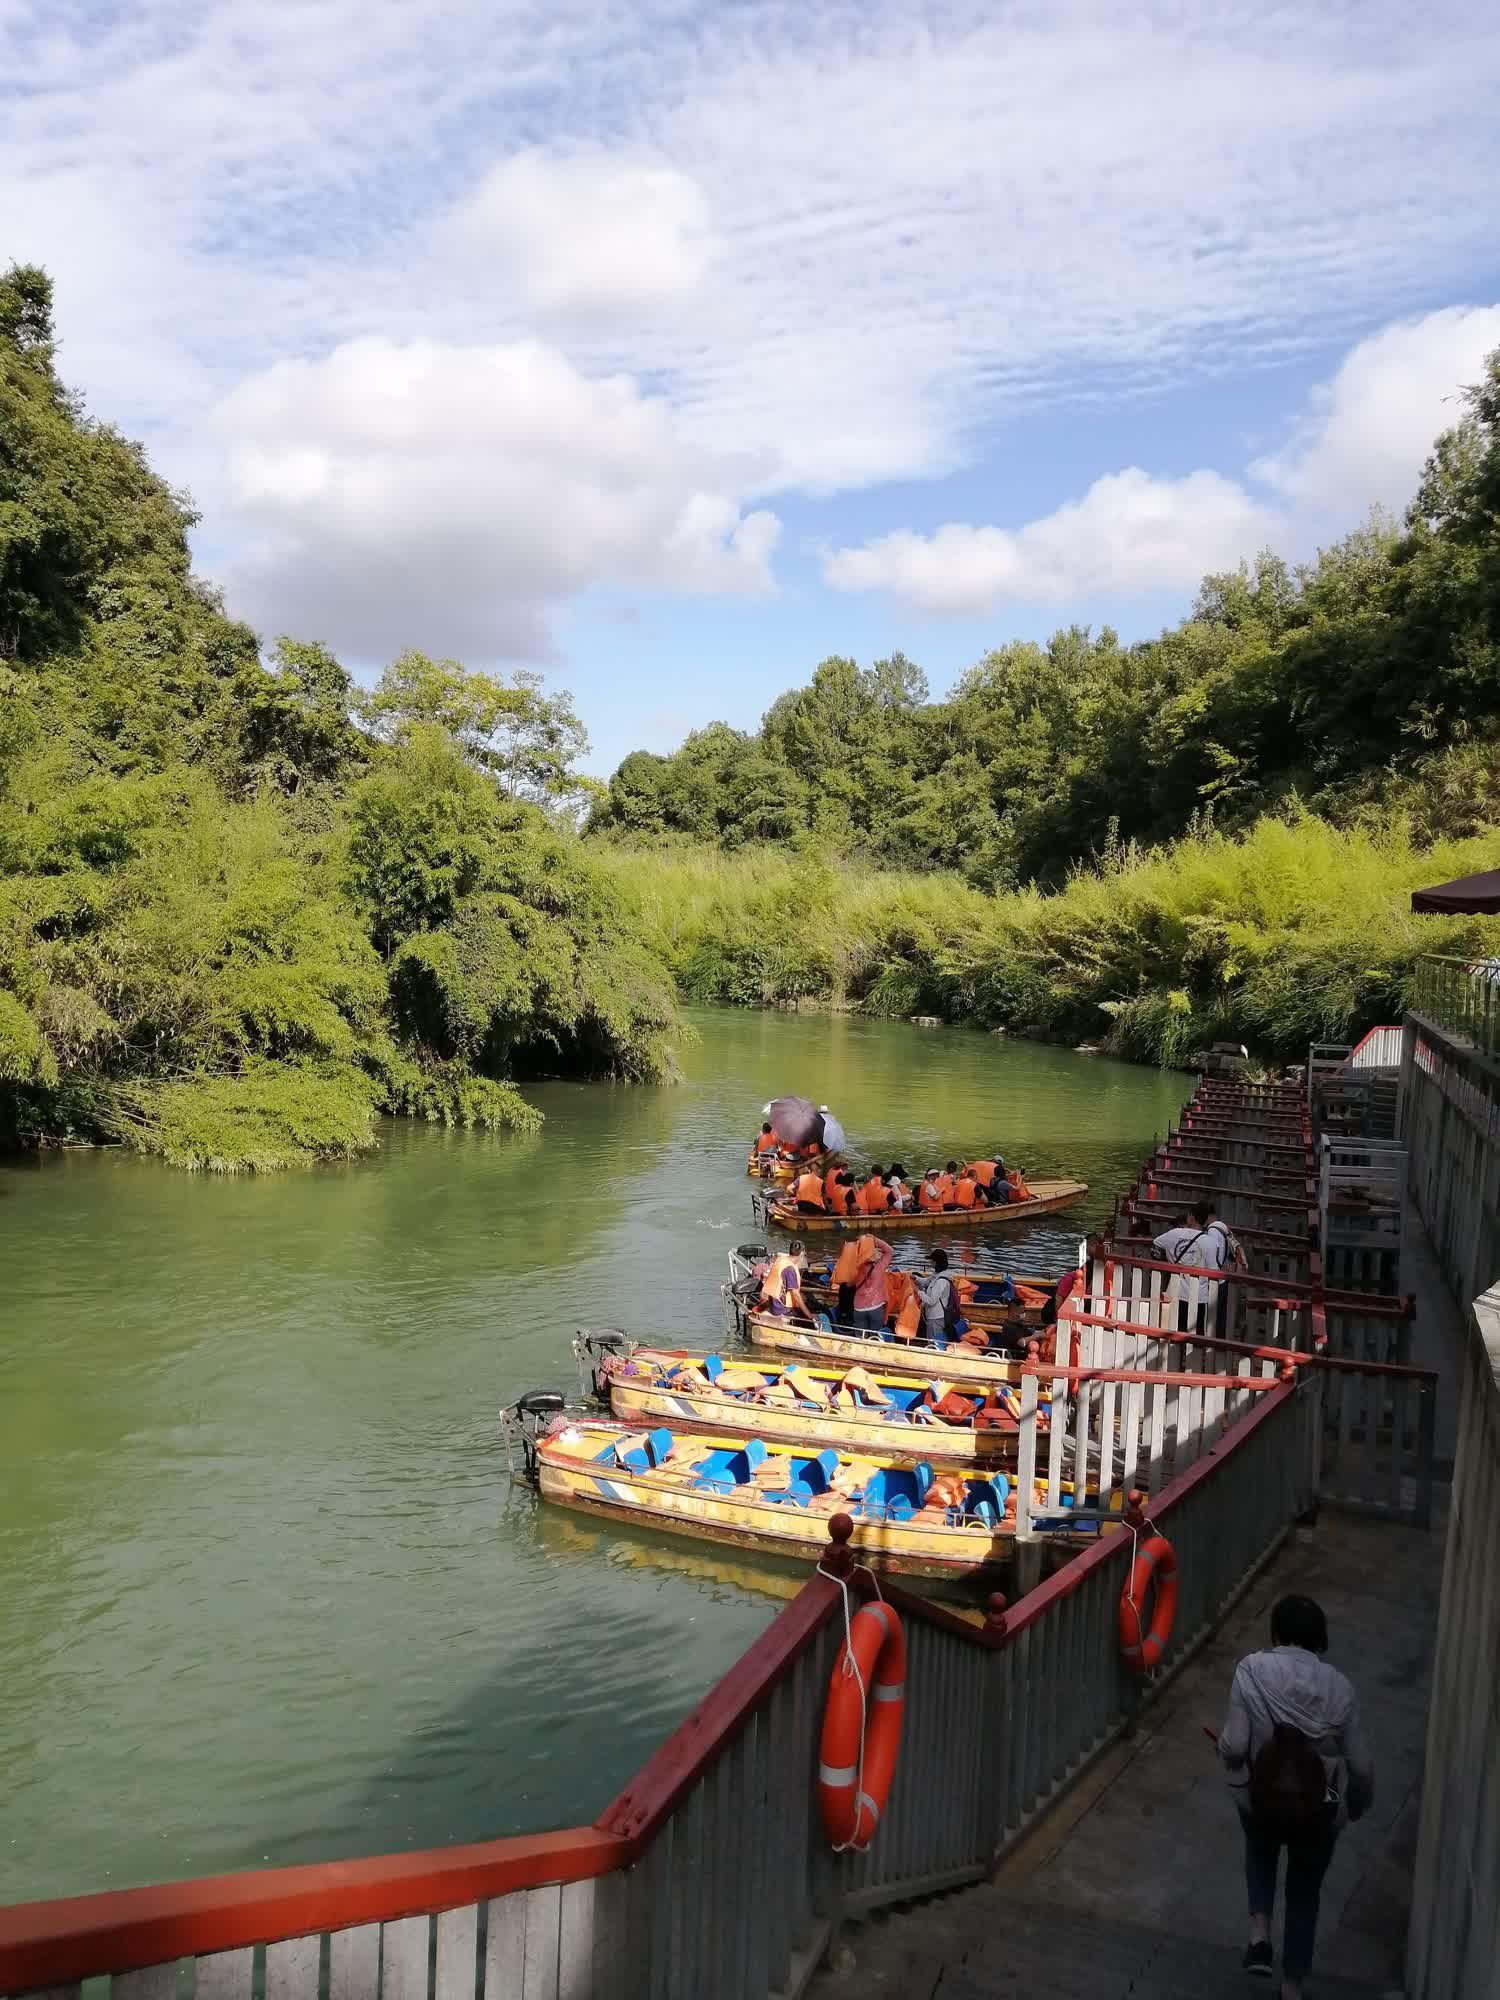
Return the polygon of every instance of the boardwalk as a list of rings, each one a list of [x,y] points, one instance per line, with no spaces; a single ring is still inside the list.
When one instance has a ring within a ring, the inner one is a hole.
[[[1440,1587],[1446,1508],[1442,1505],[1427,1533],[1324,1510],[1315,1526],[1298,1529],[1192,1664],[1144,1714],[1137,1734],[1107,1754],[1007,1859],[993,1884],[885,1915],[846,1932],[835,1964],[807,1989],[814,2000],[1010,2000],[1206,2000],[1253,1991],[1239,1967],[1245,1920],[1238,1827],[1203,1725],[1220,1721],[1235,1659],[1265,1642],[1269,1605],[1286,1590],[1305,1590],[1326,1606],[1332,1638],[1330,1657],[1356,1679],[1377,1761],[1377,1803],[1369,1817],[1343,1835],[1324,1889],[1318,1958],[1309,1991],[1328,2000],[1399,1993],[1425,1731],[1430,1655]],[[1462,1328],[1420,1241],[1406,1260],[1419,1300],[1419,1357],[1445,1376],[1438,1451],[1452,1451],[1452,1370]]]

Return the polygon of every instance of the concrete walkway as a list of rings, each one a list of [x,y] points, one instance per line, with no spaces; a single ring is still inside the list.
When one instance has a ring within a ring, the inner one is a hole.
[[[1376,1759],[1377,1804],[1342,1836],[1325,1884],[1314,1993],[1355,1996],[1399,1991],[1426,1715],[1429,1652],[1441,1575],[1442,1521],[1429,1534],[1324,1511],[1316,1528],[1298,1530],[1210,1644],[1144,1715],[1138,1735],[1109,1752],[1006,1860],[995,1883],[874,1919],[845,1933],[837,1964],[808,1989],[817,1999],[968,2000],[1015,1994],[1041,2000],[1241,1996],[1267,1989],[1245,1979],[1238,1964],[1246,1927],[1240,1834],[1216,1757],[1202,1727],[1221,1722],[1235,1660],[1266,1642],[1269,1607],[1286,1590],[1304,1591],[1323,1603],[1331,1630],[1330,1658],[1354,1678]]]
[[[1464,1326],[1419,1223],[1410,1215],[1403,1250],[1403,1288],[1417,1295],[1412,1362],[1441,1374],[1436,1431],[1438,1485],[1433,1526],[1425,1532],[1324,1509],[1315,1527],[1297,1529],[1210,1643],[1141,1718],[1138,1733],[1106,1754],[1006,1859],[994,1883],[873,1918],[844,1932],[834,1963],[807,1990],[814,2000],[1075,2000],[1203,2000],[1268,1991],[1239,1969],[1246,1924],[1241,1834],[1204,1724],[1220,1725],[1236,1659],[1268,1642],[1269,1606],[1286,1591],[1304,1591],[1324,1605],[1331,1633],[1330,1656],[1355,1682],[1377,1766],[1373,1811],[1341,1836],[1324,1888],[1312,1993],[1343,2000],[1400,1993],[1456,1415]]]

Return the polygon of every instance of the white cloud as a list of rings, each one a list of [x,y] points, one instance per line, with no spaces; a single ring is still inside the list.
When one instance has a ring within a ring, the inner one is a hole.
[[[366,658],[386,657],[408,643],[483,659],[545,657],[549,613],[560,601],[598,581],[618,581],[709,593],[757,594],[771,589],[770,561],[781,530],[774,514],[742,511],[736,499],[752,468],[684,441],[669,406],[624,377],[588,378],[555,349],[532,340],[474,347],[370,337],[340,345],[325,360],[283,362],[241,384],[214,412],[227,457],[226,499],[254,537],[229,574],[232,600],[263,625],[320,634]]]
[[[886,592],[925,612],[980,615],[1003,601],[1061,605],[1110,595],[1127,597],[1195,585],[1206,571],[1233,565],[1274,531],[1274,519],[1237,484],[1204,470],[1176,480],[1155,478],[1136,467],[1097,479],[1084,497],[1016,530],[953,523],[927,536],[900,530],[857,547],[834,550],[824,558],[824,579],[837,590]]]
[[[1494,248],[1483,188],[1500,180],[1500,42],[1465,0],[1288,8],[1235,0],[1060,0],[1042,10],[1011,0],[847,0],[599,5],[597,0],[263,0],[248,9],[229,0],[0,0],[0,128],[4,254],[40,257],[57,275],[64,366],[97,410],[142,433],[171,476],[192,481],[240,604],[268,624],[309,623],[350,647],[377,602],[409,633],[433,603],[411,552],[423,538],[392,495],[424,492],[422,464],[508,522],[523,509],[497,491],[496,436],[447,412],[429,450],[361,435],[332,449],[317,407],[263,435],[243,417],[280,364],[323,366],[330,393],[367,340],[461,353],[518,351],[543,333],[586,384],[624,379],[670,437],[669,472],[616,478],[578,438],[546,461],[585,524],[593,562],[548,550],[534,520],[513,532],[534,563],[432,553],[452,625],[538,637],[558,599],[598,575],[737,582],[764,570],[770,526],[742,513],[755,496],[931,477],[982,457],[1013,411],[1236,376],[1463,294]],[[330,479],[337,503],[323,532],[297,479]],[[1294,452],[1271,461],[1294,500],[1316,482]],[[1043,536],[1024,560],[1056,576]],[[401,399],[386,389],[379,422],[394,425]],[[1161,524],[1162,566],[1182,538]]]
[[[1207,571],[1233,566],[1273,540],[1295,555],[1306,554],[1330,515],[1343,530],[1377,504],[1398,515],[1410,499],[1435,435],[1459,418],[1458,390],[1481,375],[1485,356],[1500,343],[1500,307],[1454,307],[1394,325],[1354,345],[1329,381],[1314,388],[1285,448],[1250,464],[1247,485],[1207,470],[1168,480],[1134,468],[1099,478],[1085,496],[1017,529],[950,523],[927,535],[902,530],[823,554],[823,579],[837,590],[883,592],[930,613],[980,614],[999,603],[1060,604],[1106,596],[1126,598],[1195,585]],[[1253,485],[1270,488],[1274,503],[1256,496]]]
[[[1399,514],[1411,497],[1435,436],[1462,415],[1457,391],[1481,377],[1485,356],[1500,344],[1500,306],[1452,308],[1393,325],[1355,345],[1330,382],[1316,390],[1288,446],[1253,463],[1250,474],[1301,507],[1359,514],[1375,503]]]
[[[454,246],[480,265],[491,259],[525,307],[542,320],[583,321],[646,316],[692,297],[703,284],[716,250],[704,194],[691,177],[673,168],[597,149],[558,156],[532,147],[495,165],[456,212],[450,229]]]

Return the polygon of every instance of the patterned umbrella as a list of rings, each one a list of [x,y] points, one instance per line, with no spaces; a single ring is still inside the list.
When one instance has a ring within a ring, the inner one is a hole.
[[[819,1136],[822,1121],[818,1108],[807,1097],[785,1096],[773,1100],[764,1107],[765,1115],[777,1137],[787,1146],[798,1147]]]

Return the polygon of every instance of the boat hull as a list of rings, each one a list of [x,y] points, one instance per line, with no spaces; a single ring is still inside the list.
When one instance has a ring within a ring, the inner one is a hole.
[[[1058,1282],[1057,1278],[1012,1274],[1015,1283],[1045,1293],[1045,1302],[1033,1307],[1019,1302],[1008,1304],[977,1299],[964,1301],[963,1317],[971,1324],[992,1329],[1019,1326],[1042,1326],[1048,1323],[1051,1316],[1050,1308]],[[810,1272],[803,1280],[803,1289],[810,1306],[833,1314],[837,1300],[837,1291],[830,1283],[819,1284]],[[957,1271],[952,1274],[959,1277],[969,1277],[968,1271]],[[986,1280],[981,1277],[975,1281],[982,1287]]]
[[[825,1233],[854,1234],[916,1230],[982,1230],[1017,1224],[1038,1215],[1058,1211],[1079,1201],[1087,1192],[1087,1183],[1070,1180],[1033,1182],[1031,1199],[985,1208],[924,1213],[919,1211],[875,1216],[860,1214],[844,1217],[820,1213],[802,1213],[780,1201],[771,1203],[763,1216],[767,1225],[797,1235]]]
[[[737,1404],[721,1395],[700,1395],[626,1376],[612,1376],[608,1384],[610,1409],[620,1421],[634,1425],[662,1423],[676,1431],[725,1432],[785,1442],[813,1451],[825,1447],[860,1456],[877,1455],[908,1463],[925,1460],[935,1465],[979,1465],[1006,1470],[1015,1464],[1019,1431],[1013,1422],[979,1431],[971,1425],[895,1425],[876,1416],[862,1416],[767,1404]]]
[[[815,1564],[828,1545],[828,1516],[728,1500],[712,1500],[690,1495],[670,1496],[678,1505],[666,1506],[641,1494],[625,1492],[620,1482],[609,1493],[579,1474],[543,1465],[540,1470],[540,1488],[544,1501],[696,1539],[713,1541]],[[966,1529],[917,1529],[902,1523],[856,1521],[851,1546],[859,1560],[882,1573],[924,1578],[979,1578],[1000,1573],[1013,1554],[1014,1538],[1009,1534],[992,1534],[977,1523]]]
[[[752,1314],[745,1321],[748,1340],[754,1348],[811,1364],[860,1364],[878,1372],[898,1366],[903,1373],[940,1377],[956,1386],[992,1388],[999,1384],[1020,1382],[1024,1361],[975,1351],[955,1343],[942,1350],[925,1343],[895,1343],[849,1330],[825,1332],[804,1323]]]
[[[597,1446],[629,1434],[607,1420],[584,1419],[566,1423],[537,1443],[537,1479],[542,1498],[549,1503],[698,1539],[707,1539],[814,1564],[827,1549],[831,1517],[847,1510],[853,1518],[852,1548],[859,1559],[880,1572],[926,1578],[981,1579],[997,1576],[1011,1557],[1015,1540],[1008,1523],[993,1528],[975,1520],[948,1522],[923,1510],[904,1518],[867,1514],[830,1493],[806,1506],[775,1504],[747,1485],[724,1493],[691,1488],[668,1468],[629,1472],[612,1459],[595,1456]],[[772,1445],[771,1452],[784,1453],[788,1447]]]

